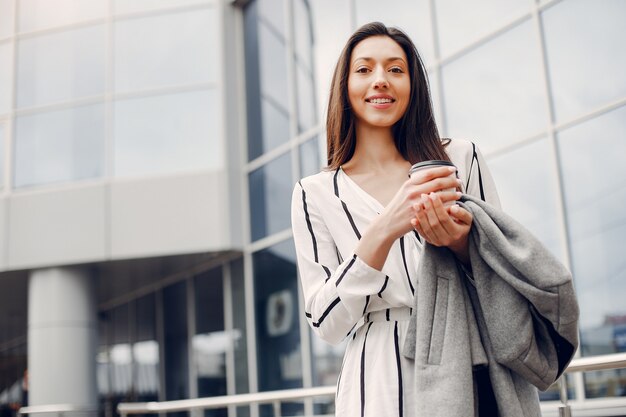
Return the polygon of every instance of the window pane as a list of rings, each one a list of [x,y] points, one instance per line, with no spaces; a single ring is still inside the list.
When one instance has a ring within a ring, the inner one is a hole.
[[[169,7],[183,6],[202,3],[211,3],[211,0],[115,0],[114,6],[115,8],[115,14],[130,13]]]
[[[626,308],[626,269],[624,265],[624,249],[626,245],[626,216],[623,207],[626,196],[626,167],[623,162],[623,157],[626,153],[626,106],[558,133],[558,139],[561,150],[574,274],[581,311],[581,352],[585,356],[626,351],[626,321],[624,315]],[[626,387],[622,371],[604,371],[585,374],[587,397],[618,396]]]
[[[130,338],[130,319],[129,304],[124,304],[114,309],[109,313],[112,325],[110,342],[108,346],[108,355],[111,368],[110,376],[111,378],[111,395],[114,401],[123,401],[124,398],[131,393],[132,383],[132,356]]]
[[[105,0],[91,0],[87,1],[81,0],[19,0],[18,27],[18,32],[27,32],[49,27],[65,25],[92,19],[102,18],[106,15],[108,2]]]
[[[284,37],[285,29],[285,21],[284,16],[285,12],[284,7],[284,0],[257,0],[258,8],[258,13],[262,19],[272,25],[273,29]]]
[[[257,240],[271,234],[290,228],[290,209],[293,184],[291,177],[291,165],[290,152],[287,153],[273,160],[267,164],[249,173],[249,185],[252,241]]]
[[[300,174],[301,178],[320,172],[321,166],[319,146],[319,137],[315,135],[312,139],[308,140],[299,146],[300,168]]]
[[[8,113],[11,111],[12,102],[12,98],[10,93],[12,89],[12,81],[11,77],[12,59],[11,43],[7,42],[0,44],[0,91],[3,93],[0,93],[0,115]]]
[[[298,63],[296,64],[297,82],[298,122],[299,133],[305,131],[315,126],[317,121],[316,114],[316,105],[314,85],[313,75]]]
[[[238,333],[239,337],[235,342],[234,347],[235,377],[235,393],[249,393],[248,367],[247,354],[246,320],[245,305],[245,284],[243,258],[240,258],[230,263],[231,269],[230,273],[233,315],[233,323],[234,331]]]
[[[607,0],[590,2],[582,0],[572,0],[557,3],[542,14],[546,41],[547,58],[557,120],[566,120],[617,99],[623,98],[626,94],[626,54],[624,54],[624,39],[626,35],[626,27],[623,22],[626,15],[626,2],[618,0]]]
[[[220,106],[216,104],[216,92],[209,90],[195,92],[171,94],[159,96],[121,100],[115,103],[114,135],[115,141],[115,176],[139,175],[159,173],[166,173],[215,168],[221,168],[223,164],[223,145],[220,130]]]
[[[447,135],[451,137],[463,137],[475,139],[484,153],[539,132],[543,130],[548,120],[548,115],[536,32],[531,21],[527,21],[508,32],[443,67],[443,90],[447,124]]]
[[[0,10],[3,10],[0,14],[0,39],[7,37],[12,36],[14,32],[14,0],[0,0]]]
[[[149,401],[158,401],[160,387],[159,370],[159,346],[157,338],[156,312],[155,293],[149,294],[136,300],[136,336],[133,345],[133,356],[135,369],[134,382],[134,391],[139,396],[135,399],[140,402]]]
[[[115,91],[127,91],[171,85],[216,81],[218,64],[217,25],[216,15],[213,9],[208,9],[160,16],[126,20],[115,22]]]
[[[565,250],[560,239],[558,208],[559,195],[554,156],[548,139],[544,138],[501,155],[488,159],[489,167],[496,182],[498,191],[504,211],[519,221],[533,233],[553,254],[563,261]]]
[[[255,137],[257,142],[262,148],[255,151],[255,155],[250,155],[256,157],[264,153],[273,149],[289,140],[289,118],[283,109],[277,108],[273,103],[266,99],[261,98],[262,138]],[[259,143],[259,138],[262,143]]]
[[[25,186],[100,177],[104,172],[104,106],[100,104],[90,105],[19,117],[16,119],[15,144],[15,167],[14,186],[19,188]]]
[[[198,397],[207,397],[227,394],[226,369],[226,358],[227,354],[238,340],[235,336],[239,332],[225,331],[224,322],[224,292],[222,274],[222,268],[218,267],[194,277],[195,310],[196,324],[196,334],[192,337],[193,355],[194,353],[193,364],[197,375]],[[226,410],[205,410],[204,416],[227,416]]]
[[[383,3],[376,0],[360,0],[355,2],[356,10],[357,26],[374,21],[380,21],[389,26],[395,26],[404,31],[409,36],[416,46],[426,65],[434,60],[434,55],[430,6],[428,0],[406,0],[387,2]]]
[[[264,391],[302,387],[302,365],[299,320],[301,313],[298,296],[298,283],[295,251],[293,240],[290,239],[253,254],[253,269],[255,285],[255,292],[257,348],[258,366],[259,390]],[[301,409],[301,405],[283,404],[282,409],[283,415],[300,415],[295,409]]]
[[[90,27],[77,29],[30,38],[19,41],[17,45],[18,66],[17,71],[17,107],[23,107],[40,105],[88,96],[102,94],[104,90],[105,79],[104,74],[105,64],[105,29],[104,24]]]
[[[313,39],[310,12],[305,0],[296,0],[293,2],[294,16],[294,25],[295,51],[299,62],[311,71],[313,71],[312,58],[312,53]]]
[[[188,349],[188,329],[187,312],[186,281],[182,281],[164,288],[162,293],[163,299],[164,352],[165,364],[165,399],[170,400],[189,399],[189,379],[188,368],[189,364]],[[167,414],[171,416],[187,416],[186,412]]]
[[[442,56],[446,56],[452,53],[501,27],[515,18],[530,12],[530,2],[526,0],[475,0],[471,2],[466,2],[454,0],[437,0],[436,5],[436,13],[439,31],[439,39]]]
[[[287,110],[289,107],[289,89],[286,83],[287,78],[287,58],[285,41],[281,39],[260,20],[258,27],[259,55],[260,64],[261,93],[272,98],[277,104]]]

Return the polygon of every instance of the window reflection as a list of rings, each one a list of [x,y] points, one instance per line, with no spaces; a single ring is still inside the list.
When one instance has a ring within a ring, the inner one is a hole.
[[[288,152],[249,174],[249,186],[251,226],[252,240],[257,240],[270,234],[290,228],[290,204],[293,185],[291,174],[291,162],[290,153]]]
[[[288,110],[289,104],[289,88],[286,82],[287,78],[287,54],[285,41],[281,38],[265,24],[261,21],[258,22],[258,33],[260,69],[261,93],[266,96],[270,97],[278,105]]]
[[[415,44],[426,65],[434,60],[434,56],[430,3],[428,0],[404,0],[388,2],[382,2],[375,0],[360,0],[355,2],[357,25],[358,26],[375,21],[380,21],[389,26],[395,26],[406,32]]]
[[[308,140],[299,146],[300,170],[300,177],[303,178],[320,172],[321,166],[319,147],[319,137],[316,136]]]
[[[581,351],[584,356],[626,351],[626,300],[623,295],[626,291],[626,269],[623,262],[626,243],[626,215],[622,209],[626,196],[626,167],[623,163],[623,157],[626,153],[626,106],[615,110],[558,133],[558,142],[560,146],[574,274],[581,311]],[[624,395],[626,388],[626,372],[621,370],[585,373],[587,397]]]
[[[289,140],[289,116],[284,109],[278,107],[271,101],[261,97],[261,118],[262,128],[260,132],[262,136],[258,142],[261,148],[255,151],[254,155],[259,156],[264,153],[273,149]]]
[[[290,239],[253,254],[253,269],[255,284],[255,291],[257,347],[259,386],[260,391],[273,390],[302,387],[302,365],[299,323],[301,311],[299,306],[295,248],[291,239]],[[294,415],[295,411],[302,409],[300,404],[283,404],[282,411],[285,415]]]
[[[133,352],[134,368],[134,392],[137,397],[137,401],[158,401],[158,397],[160,389],[159,368],[160,357],[158,341],[157,340],[156,311],[155,294],[150,294],[137,300],[135,310],[136,311],[135,328],[136,334],[132,348]]]
[[[116,176],[141,175],[159,173],[168,173],[215,168],[221,168],[224,162],[222,150],[223,146],[221,136],[217,133],[221,121],[220,106],[215,103],[217,95],[213,90],[200,90],[198,91],[122,100],[117,101],[114,106],[114,135],[115,145],[114,166]]]
[[[475,0],[471,2],[462,2],[454,0],[439,0],[435,3],[439,32],[439,39],[442,56],[448,55],[501,27],[515,18],[530,12],[530,2],[526,0]]]
[[[558,3],[542,12],[550,80],[555,107],[555,113],[558,120],[565,120],[626,96],[626,57],[623,40],[626,36],[626,28],[623,23],[623,18],[626,14],[626,3],[622,1],[604,1],[590,2],[582,0],[571,0]]]
[[[293,3],[294,24],[295,51],[298,62],[310,71],[313,72],[312,53],[313,40],[312,25],[310,14],[309,7],[305,0],[295,0]]]
[[[504,154],[488,159],[489,167],[495,180],[502,206],[505,211],[524,225],[556,256],[564,262],[564,248],[560,239],[558,208],[559,195],[554,157],[549,139],[544,138]]]
[[[187,306],[187,293],[186,282],[182,281],[164,288],[162,292],[163,300],[164,337],[165,381],[165,399],[170,400],[189,399],[189,360]],[[171,417],[186,417],[188,412],[178,412],[167,414]]]
[[[87,20],[96,19],[105,17],[107,10],[107,0],[92,0],[87,2],[72,0],[57,0],[53,1],[45,0],[19,0],[18,27],[18,32],[27,32],[57,26],[65,25]]]
[[[298,129],[300,133],[314,127],[317,123],[316,114],[316,103],[314,85],[314,75],[297,63],[296,66],[297,90],[298,114]]]
[[[256,0],[257,5],[260,17],[266,22],[270,24],[273,29],[279,34],[284,36],[285,30],[285,21],[284,0]]]
[[[527,21],[475,50],[443,67],[443,88],[447,127],[447,135],[451,137],[463,137],[475,140],[484,153],[537,133],[545,128],[547,121],[547,106],[542,78],[540,52],[538,48],[537,34],[531,21]]]
[[[10,94],[12,82],[11,75],[12,62],[13,62],[11,51],[11,45],[8,41],[4,43],[0,43],[0,91],[3,91],[0,95],[0,115],[5,114],[10,112],[12,107],[11,98],[11,94]]]
[[[97,25],[88,27],[63,31],[20,40],[17,44],[17,107],[24,107],[48,104],[61,101],[102,94],[105,86],[105,44],[106,34],[104,25]]]
[[[194,83],[211,82],[216,80],[218,64],[217,17],[213,9],[206,9],[189,12],[122,20],[115,23],[114,66],[116,91],[127,91],[171,85]]]
[[[15,147],[14,187],[20,187],[65,181],[95,178],[104,174],[104,106],[100,104],[90,105],[25,116],[16,117]]]

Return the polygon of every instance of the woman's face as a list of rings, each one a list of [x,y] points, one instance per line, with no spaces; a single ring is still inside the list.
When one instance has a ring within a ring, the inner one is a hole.
[[[386,36],[374,36],[365,39],[356,45],[352,52],[348,78],[348,95],[351,106],[358,123],[364,124],[373,127],[391,127],[402,117],[408,107],[411,89],[407,58],[402,48],[393,40]]]

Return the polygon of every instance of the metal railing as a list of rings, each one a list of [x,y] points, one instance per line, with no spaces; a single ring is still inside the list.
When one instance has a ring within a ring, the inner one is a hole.
[[[118,411],[122,417],[134,414],[152,414],[168,412],[185,411],[224,408],[231,406],[241,406],[257,404],[272,404],[275,417],[281,417],[281,403],[289,401],[320,397],[330,397],[335,395],[335,386],[283,390],[255,393],[231,395],[172,401],[137,403],[119,403]],[[606,355],[574,359],[565,371],[566,374],[578,372],[621,369],[626,367],[626,352]],[[86,411],[95,411],[88,408],[66,404],[34,406],[24,407],[19,410],[20,414],[59,413]],[[564,374],[559,380],[560,395],[561,403],[558,408],[559,417],[571,417],[571,408],[567,396],[567,382]],[[625,406],[622,399],[618,401],[621,406]]]
[[[61,417],[65,414],[74,413],[98,413],[98,407],[88,406],[84,406],[72,404],[49,404],[47,405],[37,405],[22,407],[18,410],[18,415],[39,414],[55,414]]]

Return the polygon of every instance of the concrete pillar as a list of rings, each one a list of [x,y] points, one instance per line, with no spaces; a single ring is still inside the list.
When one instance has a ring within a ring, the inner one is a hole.
[[[29,405],[58,404],[71,404],[96,408],[98,403],[96,381],[96,348],[97,328],[95,290],[94,280],[86,269],[62,267],[32,271],[29,278],[28,299],[28,357],[29,379]],[[85,416],[84,412],[75,415]]]

